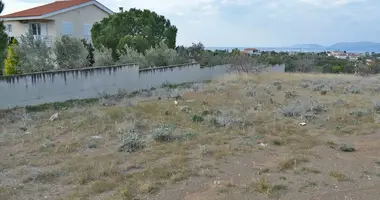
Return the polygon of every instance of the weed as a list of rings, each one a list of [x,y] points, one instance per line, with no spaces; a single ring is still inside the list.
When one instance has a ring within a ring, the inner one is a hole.
[[[334,141],[327,141],[326,143],[330,148],[335,149],[337,145]]]
[[[303,115],[310,111],[314,113],[314,114],[318,114],[325,111],[325,105],[324,105],[312,100],[308,100],[310,101],[299,101],[295,103],[291,104],[280,109],[280,113],[286,117],[295,117]]]
[[[284,140],[280,139],[275,139],[274,141],[273,139],[273,144],[279,146],[283,145],[285,142]]]
[[[201,116],[195,115],[193,115],[192,120],[194,122],[203,122],[204,120],[205,119]]]
[[[285,98],[295,98],[297,95],[298,94],[294,91],[286,91],[285,94]]]
[[[142,193],[150,193],[150,194],[155,192],[159,189],[158,188],[154,183],[150,181],[145,181],[147,182],[140,183],[139,186],[139,191]]]
[[[96,140],[90,140],[87,145],[88,148],[91,149],[98,148],[98,144]]]
[[[307,173],[309,173],[320,174],[322,172],[316,169],[307,167],[304,167],[300,170]]]
[[[139,136],[141,135],[133,130],[123,134],[121,137],[121,145],[120,145],[118,150],[119,152],[123,151],[130,152],[134,152],[145,147],[145,143],[143,139],[141,136]]]
[[[183,134],[182,138],[185,140],[190,140],[198,136],[200,134],[193,132],[187,132]]]
[[[331,171],[329,174],[330,176],[335,178],[337,181],[341,182],[347,180],[347,176],[343,173],[335,171]]]
[[[105,180],[100,180],[95,182],[91,185],[91,189],[93,193],[101,193],[111,190],[117,186],[116,182]]]
[[[285,191],[287,190],[287,186],[283,185],[271,185],[268,181],[265,175],[264,177],[259,179],[255,182],[250,185],[249,188],[251,188],[255,191],[266,195],[269,196],[277,195],[281,193],[279,192]]]
[[[319,91],[323,90],[326,86],[323,84],[320,84],[313,86],[312,90],[315,91]]]
[[[306,162],[310,161],[307,158],[303,157],[298,157],[296,158],[291,158],[284,161],[279,164],[279,167],[280,171],[284,171],[288,170],[293,169],[297,166],[296,165]]]
[[[157,128],[153,131],[153,138],[154,140],[163,142],[164,141],[168,141],[173,139],[173,133],[176,128],[176,125],[172,124],[165,124],[167,125],[163,125]]]
[[[124,188],[120,189],[120,195],[121,193],[122,200],[132,200],[133,198],[133,197],[129,189],[127,188]]]
[[[360,117],[365,116],[370,114],[370,111],[367,109],[356,109],[352,111],[348,114],[353,116]]]
[[[358,87],[354,86],[350,85],[352,86],[347,87],[345,91],[346,93],[359,94],[361,91],[362,90]]]
[[[214,125],[218,127],[231,127],[235,125],[245,125],[245,121],[242,119],[236,116],[234,113],[230,112],[219,112],[213,120]]]
[[[356,151],[355,147],[351,144],[346,144],[344,143],[340,145],[339,149],[344,152],[352,152]]]
[[[228,189],[226,188],[218,188],[217,191],[219,193],[228,193]]]
[[[373,107],[375,111],[379,113],[380,111],[380,101],[373,101]]]

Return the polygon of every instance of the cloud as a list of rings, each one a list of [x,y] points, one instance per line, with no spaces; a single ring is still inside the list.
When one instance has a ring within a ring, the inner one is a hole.
[[[189,45],[193,42],[201,42],[208,46],[239,46],[243,47],[276,46],[289,45],[303,43],[319,43],[325,45],[345,41],[360,41],[367,40],[380,42],[380,28],[375,25],[380,18],[378,10],[380,6],[380,1],[376,0],[190,0],[97,0],[116,12],[121,5],[126,10],[132,7],[149,9],[167,17],[179,29],[177,41],[178,45]],[[44,0],[5,0],[5,8],[4,13],[12,12],[48,2]]]

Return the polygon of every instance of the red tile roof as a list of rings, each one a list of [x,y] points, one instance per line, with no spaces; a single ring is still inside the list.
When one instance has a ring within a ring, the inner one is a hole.
[[[89,2],[94,0],[64,0],[60,1],[55,1],[55,2],[40,6],[21,11],[1,16],[0,17],[1,18],[9,18],[22,17],[41,16],[49,13],[68,8],[85,3]]]

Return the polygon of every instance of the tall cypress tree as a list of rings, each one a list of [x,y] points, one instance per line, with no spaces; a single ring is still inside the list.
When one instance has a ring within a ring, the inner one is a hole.
[[[8,36],[5,31],[5,27],[2,21],[0,21],[0,75],[3,75],[3,71],[5,62],[5,59],[7,54]],[[4,3],[0,0],[0,14],[1,14],[4,8]]]

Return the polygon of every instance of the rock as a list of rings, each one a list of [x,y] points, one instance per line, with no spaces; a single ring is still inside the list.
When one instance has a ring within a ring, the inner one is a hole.
[[[49,119],[49,121],[53,121],[58,119],[59,118],[59,114],[57,113],[53,114]]]
[[[94,135],[96,136],[91,136],[91,139],[102,139],[104,137],[100,135]]]

